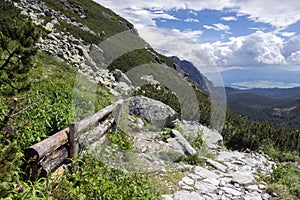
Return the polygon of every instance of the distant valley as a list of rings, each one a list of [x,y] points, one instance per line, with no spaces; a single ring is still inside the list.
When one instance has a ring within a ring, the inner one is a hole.
[[[228,87],[226,87],[227,103],[230,110],[238,114],[246,117],[252,120],[263,121],[267,121],[273,126],[277,128],[281,127],[294,129],[292,128],[300,129],[300,87],[281,89],[283,88],[269,88],[267,89],[257,88],[245,90],[241,90]]]

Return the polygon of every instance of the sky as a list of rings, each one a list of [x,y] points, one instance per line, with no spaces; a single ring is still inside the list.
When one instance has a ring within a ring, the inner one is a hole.
[[[138,31],[139,35],[144,39],[158,52],[168,56],[177,56],[181,59],[190,61],[204,74],[217,85],[235,86],[240,88],[263,87],[291,87],[300,86],[300,0],[294,0],[196,0],[104,0],[94,0],[102,5],[109,8],[132,23]]]

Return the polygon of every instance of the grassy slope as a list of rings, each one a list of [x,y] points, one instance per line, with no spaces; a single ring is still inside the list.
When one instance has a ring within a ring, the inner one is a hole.
[[[278,128],[283,127],[293,129],[293,128],[300,129],[300,125],[299,121],[300,119],[299,95],[294,96],[291,94],[296,89],[291,89],[289,94],[287,90],[283,90],[285,97],[279,98],[263,96],[262,94],[257,94],[250,91],[244,91],[229,89],[227,88],[227,97],[228,106],[234,113],[242,115],[247,117],[251,120],[258,121],[268,121],[273,127]],[[289,112],[274,112],[277,108],[281,109],[294,107],[295,106],[297,107]],[[272,96],[276,96],[273,90],[270,91],[271,94],[267,93],[266,95]],[[261,92],[260,90],[257,92]]]

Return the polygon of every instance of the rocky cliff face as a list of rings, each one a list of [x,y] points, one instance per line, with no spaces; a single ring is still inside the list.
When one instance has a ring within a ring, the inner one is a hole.
[[[197,67],[192,64],[192,63],[185,60],[181,60],[177,57],[176,56],[172,56],[171,59],[176,62],[177,65],[174,66],[174,68],[182,74],[182,76],[186,78],[190,81],[197,85],[201,88],[207,92],[209,91],[209,88],[213,88],[213,83],[204,76],[197,68]]]

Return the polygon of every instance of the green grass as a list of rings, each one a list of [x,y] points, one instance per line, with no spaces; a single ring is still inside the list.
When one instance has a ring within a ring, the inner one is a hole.
[[[158,174],[160,175],[154,174],[146,174],[147,180],[151,185],[155,186],[155,191],[161,195],[164,194],[172,194],[176,191],[180,189],[179,182],[183,176],[183,174],[179,171],[172,171],[171,169],[171,171],[164,173]]]
[[[77,73],[75,69],[59,59],[49,56],[44,53],[39,52],[35,58],[35,65],[31,70],[28,75],[29,80],[33,83],[30,89],[21,93],[16,94],[16,97],[26,97],[19,101],[16,107],[15,114],[30,105],[26,110],[11,118],[6,126],[13,126],[13,132],[7,132],[6,128],[0,132],[0,141],[3,150],[0,155],[0,179],[3,184],[0,184],[1,190],[12,192],[17,182],[21,180],[22,172],[21,166],[23,158],[22,153],[25,148],[69,126],[70,122],[87,116],[95,112],[95,109],[99,109],[103,108],[111,103],[111,96],[108,91],[100,86],[97,86],[98,90],[95,95],[97,100],[93,105],[94,110],[88,109],[83,106],[77,106],[77,117],[72,112],[72,100],[74,93],[73,87]],[[1,123],[8,112],[14,96],[10,97],[0,97],[0,109],[1,107],[0,117]],[[90,103],[86,100],[95,94],[86,94],[78,102],[82,105],[86,105]]]
[[[267,180],[269,183],[267,190],[267,192],[271,193],[274,192],[280,196],[280,198],[285,199],[299,199],[300,197],[300,171],[299,166],[297,167],[293,164],[289,163],[291,164],[280,164],[273,168],[273,172],[269,178]]]
[[[93,155],[85,155],[87,156],[82,156],[69,165],[69,170],[65,171],[62,175],[56,176],[51,179],[50,178],[44,179],[44,182],[35,182],[33,183],[20,181],[18,186],[13,189],[6,199],[75,199],[73,200],[100,199],[106,200],[113,199],[119,199],[123,200],[132,199],[136,199],[155,200],[159,198],[158,193],[150,184],[145,177],[134,173],[130,174],[111,168],[97,159],[95,159]],[[20,187],[24,188],[23,192],[18,191]]]

